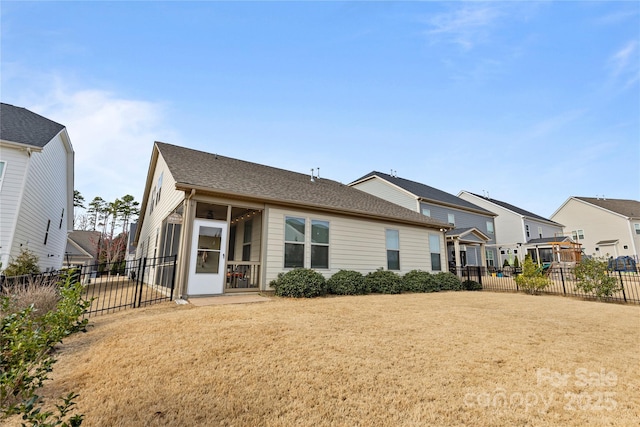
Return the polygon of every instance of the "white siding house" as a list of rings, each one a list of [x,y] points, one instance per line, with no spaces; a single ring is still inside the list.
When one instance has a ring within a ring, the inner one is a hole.
[[[586,254],[607,257],[630,256],[639,261],[638,257],[640,248],[640,201],[635,200],[580,197],[569,197],[552,216],[554,220],[562,222],[565,227],[565,233],[581,243]]]
[[[40,269],[44,271],[60,268],[63,264],[68,231],[73,228],[73,198],[74,152],[65,127],[26,109],[3,103],[0,107],[0,259],[2,269],[24,249],[28,249],[38,255]]]
[[[163,143],[156,142],[153,148],[135,240],[138,258],[149,257],[177,256],[175,298],[239,292],[269,290],[269,284],[278,274],[298,267],[311,268],[328,277],[342,269],[350,269],[366,273],[382,268],[404,273],[416,269],[432,271],[433,263],[443,264],[439,254],[444,255],[444,232],[449,226],[332,180],[297,173]]]

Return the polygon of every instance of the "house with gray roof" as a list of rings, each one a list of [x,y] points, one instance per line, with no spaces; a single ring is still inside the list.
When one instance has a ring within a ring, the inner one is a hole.
[[[585,197],[571,196],[554,213],[550,218],[564,224],[566,234],[571,236],[582,244],[584,254],[605,257],[631,256],[639,262],[640,238],[640,201],[631,199],[613,199],[602,197]]]
[[[444,235],[451,227],[447,224],[341,183],[309,174],[304,174],[160,142],[153,146],[135,239],[137,258],[177,255],[175,297],[190,297],[238,292],[269,290],[269,284],[280,273],[301,267],[314,269],[327,277],[342,269],[356,270],[364,274],[381,268],[403,273],[416,269],[435,272],[444,261]],[[146,280],[155,280],[153,271]]]
[[[74,152],[65,126],[21,107],[0,102],[0,254],[1,270],[20,253],[21,249],[28,249],[38,256],[40,269],[44,271],[58,269],[63,265],[68,231],[73,228]]]
[[[98,261],[98,249],[100,245],[101,234],[99,231],[83,230],[74,230],[68,234],[68,238],[65,255],[64,266],[89,266],[96,270]]]
[[[449,193],[424,184],[377,171],[373,171],[351,183],[350,186],[384,199],[419,213],[428,218],[448,224],[450,229],[446,231],[446,252],[448,267],[451,271],[459,267],[472,266],[496,267],[496,241],[494,221],[495,214],[483,208]]]
[[[530,254],[534,261],[542,263],[561,262],[575,262],[580,252],[579,245],[572,244],[571,239],[566,239],[563,230],[563,225],[557,222],[514,205],[507,202],[465,191],[461,191],[457,196],[496,214],[495,220],[498,254],[498,259],[501,265],[506,259],[512,266],[516,257],[521,264],[526,254]]]

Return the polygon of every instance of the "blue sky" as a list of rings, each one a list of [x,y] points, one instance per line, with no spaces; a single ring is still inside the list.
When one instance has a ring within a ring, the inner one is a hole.
[[[22,106],[66,125],[76,152],[76,188],[89,200],[96,196],[111,200],[128,193],[141,200],[153,142],[157,140],[305,173],[320,166],[320,176],[348,183],[373,170],[396,174],[456,194],[463,189],[503,200],[548,217],[571,195],[640,199],[640,2],[213,2],[1,2],[0,95],[3,102]]]

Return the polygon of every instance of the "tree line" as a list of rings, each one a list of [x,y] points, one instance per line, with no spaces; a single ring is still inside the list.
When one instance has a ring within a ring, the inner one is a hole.
[[[139,207],[139,202],[135,200],[133,196],[128,194],[111,202],[107,202],[102,197],[96,196],[85,206],[85,198],[78,190],[74,190],[74,230],[91,231],[99,231],[99,236],[95,242],[99,264],[106,264],[119,263],[125,259],[130,224],[135,223],[140,212]]]

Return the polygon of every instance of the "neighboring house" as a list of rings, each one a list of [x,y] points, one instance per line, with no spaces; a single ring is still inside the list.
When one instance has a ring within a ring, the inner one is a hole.
[[[556,210],[551,218],[564,224],[566,234],[570,235],[577,241],[581,243],[585,254],[607,257],[630,256],[638,260],[640,245],[640,201],[635,200],[580,197],[571,197]]]
[[[570,262],[575,261],[580,251],[563,233],[563,225],[559,223],[505,202],[466,191],[461,191],[457,196],[463,199],[482,207],[496,214],[495,220],[498,252],[498,262],[501,266],[506,258],[512,266],[516,256],[522,262],[527,253],[531,255],[534,261],[545,263],[556,261]]]
[[[496,259],[494,214],[488,210],[453,195],[427,185],[379,172],[373,171],[348,185],[420,213],[437,221],[447,223],[451,229],[446,231],[447,257],[449,267],[463,267],[469,265],[492,267],[496,266]]]
[[[101,233],[97,231],[84,231],[76,230],[69,233],[67,243],[64,264],[66,266],[90,266],[95,270],[98,263],[97,255],[101,237]]]
[[[269,283],[281,273],[300,267],[311,268],[328,277],[344,268],[367,273],[382,268],[402,273],[415,269],[438,272],[443,265],[444,235],[447,225],[335,181],[163,143],[156,142],[153,147],[135,240],[138,258],[177,255],[176,284],[175,297],[222,294],[229,292],[270,289]],[[147,283],[162,283],[162,272],[152,271],[145,273]]]
[[[40,269],[44,271],[60,268],[64,261],[68,230],[73,229],[73,205],[74,153],[66,127],[21,107],[0,103],[0,261],[3,269],[24,249],[28,249],[38,256]]]

